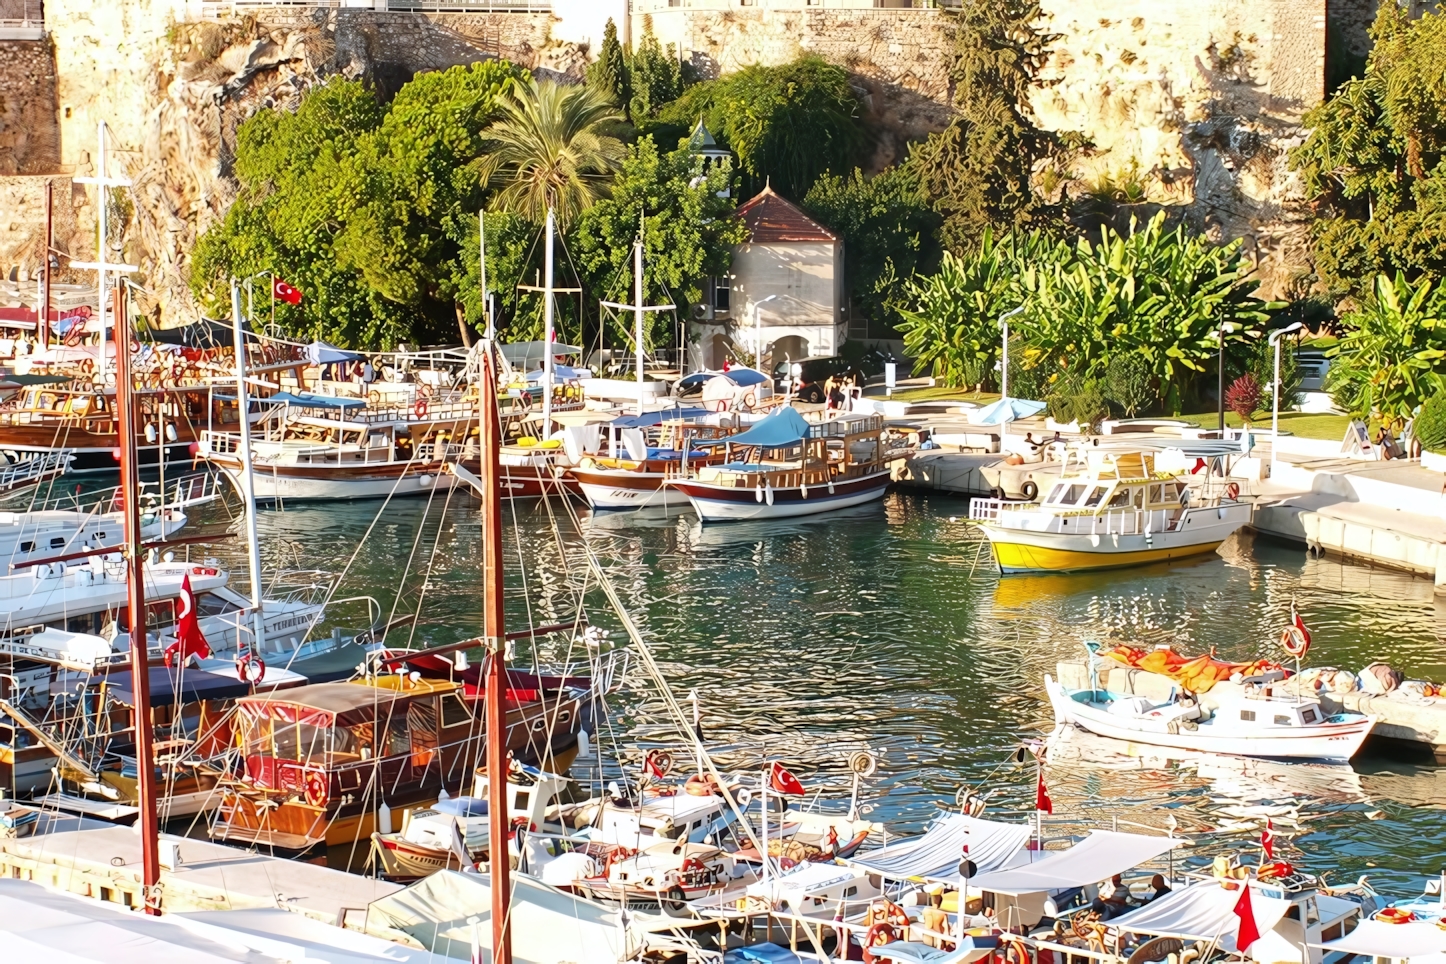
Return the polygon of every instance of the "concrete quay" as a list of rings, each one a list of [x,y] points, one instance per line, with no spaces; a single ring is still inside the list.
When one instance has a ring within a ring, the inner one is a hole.
[[[283,907],[326,923],[344,926],[348,912],[362,911],[371,902],[401,889],[399,885],[351,874],[300,861],[283,859],[189,838],[162,833],[161,907],[168,912],[182,912]],[[31,880],[58,889],[132,908],[142,907],[141,839],[136,828],[88,822],[81,829],[62,829],[0,840],[0,877]],[[168,862],[164,856],[174,847],[177,859]]]
[[[1311,693],[1328,713],[1351,712],[1361,713],[1377,718],[1369,741],[1376,744],[1386,743],[1431,752],[1437,763],[1446,763],[1446,698],[1416,699],[1399,694],[1373,695],[1356,691],[1347,693],[1325,692]],[[1114,694],[1141,696],[1161,703],[1171,696],[1177,685],[1165,676],[1106,660],[1096,671],[1097,686]],[[1082,659],[1057,663],[1058,680],[1067,690],[1087,689],[1092,685],[1087,664]],[[1211,692],[1200,695],[1201,705],[1211,709],[1219,705],[1210,693],[1228,691],[1238,685],[1222,681]],[[1292,693],[1287,682],[1281,689]]]

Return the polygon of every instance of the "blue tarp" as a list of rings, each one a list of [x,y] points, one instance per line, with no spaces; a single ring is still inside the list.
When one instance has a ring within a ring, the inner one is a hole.
[[[1036,415],[1045,409],[1046,403],[1038,401],[1016,398],[1003,398],[981,410],[970,418],[971,423],[977,425],[997,425]]]
[[[257,401],[275,403],[288,403],[295,406],[322,409],[346,409],[365,405],[365,401],[357,398],[347,398],[307,393],[295,394],[287,392],[279,392],[269,397],[254,399]]]
[[[305,353],[309,362],[314,365],[329,364],[362,360],[364,356],[359,353],[338,348],[322,341],[316,341],[306,346]]]
[[[610,427],[617,429],[650,427],[668,420],[696,418],[711,414],[707,409],[699,408],[674,408],[634,415],[620,416],[609,423]]]
[[[782,448],[796,444],[809,436],[812,427],[795,408],[787,406],[776,410],[741,433],[717,440],[699,441],[697,445],[710,445],[729,444],[743,446],[757,446],[765,448]]]

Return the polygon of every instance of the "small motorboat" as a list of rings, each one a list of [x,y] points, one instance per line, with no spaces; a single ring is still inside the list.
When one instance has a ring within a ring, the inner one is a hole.
[[[1045,684],[1058,724],[1076,726],[1099,735],[1143,744],[1233,755],[1345,763],[1359,750],[1373,726],[1376,718],[1356,713],[1328,714],[1317,699],[1276,696],[1268,684],[1246,680],[1241,686],[1219,685],[1210,692],[1215,708],[1204,707],[1197,697],[1179,690],[1162,702],[1141,696],[1115,694],[1099,689],[1068,691],[1047,674]]]

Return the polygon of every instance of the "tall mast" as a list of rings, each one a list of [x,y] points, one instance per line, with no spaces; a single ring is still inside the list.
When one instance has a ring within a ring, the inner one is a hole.
[[[130,364],[131,329],[121,284],[113,288],[115,337],[116,397],[121,479],[123,523],[127,576],[127,589],[139,810],[145,911],[156,916],[160,911],[157,800],[154,766],[146,620],[143,580],[145,572],[141,541],[137,444]]]
[[[644,317],[647,312],[673,310],[675,306],[671,304],[667,305],[649,306],[644,305],[643,279],[644,275],[644,242],[645,212],[640,209],[639,232],[634,245],[634,304],[628,305],[605,301],[600,302],[602,306],[620,310],[631,310],[634,314],[634,328],[639,415],[643,410],[645,396],[644,357]]]
[[[231,282],[231,296],[239,424],[242,494],[245,503],[248,546],[248,561],[253,613],[253,640],[251,649],[252,655],[260,655],[264,639],[264,616],[262,610],[261,570],[257,530],[256,507],[249,414],[249,405],[246,386],[246,359],[239,290],[234,277]]]
[[[511,892],[508,840],[507,782],[509,763],[506,748],[506,644],[504,624],[504,569],[502,545],[501,467],[500,463],[501,431],[495,385],[493,343],[487,342],[482,356],[481,439],[483,458],[483,578],[484,638],[487,651],[487,672],[485,684],[486,731],[486,760],[488,781],[489,842],[491,886],[492,962],[512,962],[509,909]],[[550,397],[550,383],[544,398]]]
[[[44,195],[45,227],[45,244],[41,262],[42,284],[37,330],[38,349],[43,352],[49,348],[49,319],[52,289],[51,253],[53,248],[53,181],[47,178]]]
[[[544,342],[542,424],[542,437],[544,441],[551,436],[551,420],[553,385],[553,356],[552,345],[554,338],[554,215],[550,206],[546,214],[544,268]]]
[[[484,339],[490,342],[495,340],[494,322],[490,308],[487,281],[485,250],[485,213],[479,209],[479,260],[482,303],[481,307],[484,317]]]

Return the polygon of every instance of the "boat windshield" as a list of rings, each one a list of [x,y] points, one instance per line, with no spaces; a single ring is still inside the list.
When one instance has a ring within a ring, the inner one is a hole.
[[[1055,486],[1046,501],[1047,504],[1066,506],[1072,507],[1077,505],[1088,486],[1081,484],[1060,483]]]

